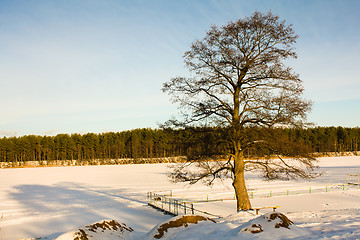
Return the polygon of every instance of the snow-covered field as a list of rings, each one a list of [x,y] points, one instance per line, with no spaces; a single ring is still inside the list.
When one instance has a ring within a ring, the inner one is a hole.
[[[166,164],[141,165],[91,166],[71,167],[0,169],[0,240],[7,240],[28,239],[42,237],[41,239],[54,239],[62,234],[78,227],[88,225],[104,219],[114,219],[129,226],[136,231],[130,234],[137,239],[144,238],[153,227],[164,221],[168,221],[171,217],[147,206],[146,192],[172,190],[174,195],[205,195],[209,193],[232,192],[231,181],[217,182],[212,188],[199,184],[191,186],[170,183],[167,179],[166,174],[168,170]],[[293,237],[297,239],[360,239],[360,189],[356,187],[336,191],[296,195],[255,198],[251,200],[253,207],[276,206],[282,206],[277,210],[286,215],[300,230],[297,235],[278,234],[280,235],[250,234],[246,235],[246,239],[287,239]],[[360,173],[360,157],[336,157],[320,159],[320,170],[324,174],[320,177],[310,181],[306,180],[285,182],[281,181],[275,181],[269,182],[263,181],[253,174],[247,174],[247,180],[248,188],[254,191],[264,190],[291,189],[301,187],[305,188],[328,185],[346,183],[346,175],[350,173]],[[230,236],[238,236],[234,233],[237,227],[260,215],[235,213],[235,201],[229,201],[202,203],[195,204],[195,208],[225,217],[217,222],[216,227],[207,227],[210,223],[199,225],[195,230],[183,232],[172,239],[189,239],[191,235],[196,239],[204,239],[200,234],[205,234],[207,239],[236,239]],[[267,210],[260,210],[261,214],[266,214]],[[227,231],[230,235],[222,234]]]

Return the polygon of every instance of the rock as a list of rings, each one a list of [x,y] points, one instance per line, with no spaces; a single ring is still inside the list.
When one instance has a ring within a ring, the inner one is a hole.
[[[128,234],[134,231],[131,227],[126,226],[126,224],[118,222],[114,220],[106,220],[98,222],[76,229],[63,234],[54,240],[102,240],[121,239],[128,239]]]
[[[202,222],[217,223],[213,220],[199,215],[181,215],[183,216],[179,216],[172,218],[166,222],[160,224],[153,228],[148,234],[148,238],[153,239],[170,239],[179,231],[183,229],[188,227],[193,224],[199,224],[197,223]]]
[[[259,234],[259,238],[270,239],[273,235],[284,239],[309,235],[309,232],[305,229],[300,228],[294,225],[294,223],[290,220],[283,214],[278,212],[271,212],[258,217],[251,220],[232,230],[233,236],[237,236],[241,238],[242,234]]]
[[[270,222],[274,220],[280,220],[280,222],[275,223],[275,228],[281,228],[279,227],[289,228],[290,225],[293,225],[293,222],[287,218],[284,214],[276,212],[275,213],[271,213],[268,215],[263,216],[266,218],[268,218],[268,222]]]
[[[258,233],[263,231],[262,226],[259,224],[253,224],[249,227],[247,227],[241,230],[241,232],[245,232]]]

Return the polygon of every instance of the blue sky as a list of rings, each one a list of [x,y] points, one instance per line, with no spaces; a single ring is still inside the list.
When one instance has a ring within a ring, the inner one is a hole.
[[[119,131],[147,127],[155,128],[161,123],[177,113],[176,105],[171,104],[167,95],[161,92],[162,84],[171,78],[188,74],[181,57],[193,41],[202,38],[212,24],[223,25],[229,21],[249,16],[256,10],[263,12],[271,11],[290,24],[300,37],[296,45],[297,59],[288,62],[302,78],[305,89],[305,97],[314,101],[313,111],[309,115],[309,120],[319,126],[336,126],[353,127],[360,126],[360,79],[358,75],[360,50],[360,0],[285,0],[281,1],[261,0],[248,1],[244,0],[181,0],[136,0],[132,1],[118,0],[61,0],[38,1],[30,0],[0,0],[0,136],[43,135],[54,135],[60,133],[75,133]]]

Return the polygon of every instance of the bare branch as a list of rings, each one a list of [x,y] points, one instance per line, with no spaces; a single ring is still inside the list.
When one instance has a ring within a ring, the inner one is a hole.
[[[197,171],[182,167],[174,169],[172,177],[179,181],[187,181],[193,183],[204,180],[211,184],[215,178],[225,177],[227,172],[231,172],[234,180],[234,186],[238,201],[238,209],[250,209],[250,203],[247,196],[244,175],[244,170],[262,170],[265,178],[270,179],[281,177],[310,177],[309,173],[313,168],[313,159],[304,155],[294,156],[306,169],[289,164],[283,157],[290,150],[283,147],[271,148],[265,144],[265,138],[257,138],[247,135],[249,129],[257,127],[274,128],[278,126],[302,126],[306,124],[306,115],[311,109],[312,102],[302,98],[304,88],[298,74],[294,73],[290,67],[286,66],[284,60],[297,57],[293,45],[298,37],[294,32],[291,25],[286,25],[284,21],[278,21],[280,17],[269,12],[265,14],[256,11],[252,16],[237,20],[220,27],[212,26],[203,39],[195,41],[191,46],[190,50],[185,52],[184,59],[186,65],[193,77],[189,78],[181,77],[174,78],[163,85],[163,91],[171,95],[173,102],[179,103],[181,111],[182,118],[173,120],[174,126],[180,126],[184,127],[209,126],[213,127],[215,132],[220,129],[221,137],[224,141],[218,144],[212,139],[204,136],[204,142],[198,142],[189,147],[190,160],[196,160]],[[268,159],[262,161],[244,160],[244,151],[266,151],[279,156],[277,161]],[[222,164],[204,163],[217,157],[222,160]],[[296,148],[290,151],[297,152]]]

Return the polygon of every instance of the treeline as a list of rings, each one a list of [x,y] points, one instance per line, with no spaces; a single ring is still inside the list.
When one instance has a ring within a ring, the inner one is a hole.
[[[220,131],[213,131],[209,132],[204,129],[197,130],[203,134],[198,134],[194,133],[194,129],[175,130],[171,129],[135,129],[135,130],[113,133],[113,132],[98,134],[90,133],[81,135],[79,134],[59,134],[55,136],[38,136],[32,135],[8,138],[4,137],[0,139],[0,162],[67,160],[115,159],[132,158],[130,159],[147,158],[158,158],[178,156],[186,156],[192,148],[201,147],[208,147],[212,144],[199,144],[200,141],[217,142],[221,137]],[[315,127],[317,128],[299,129],[277,129],[271,130],[270,134],[288,138],[289,140],[305,144],[314,152],[339,152],[360,151],[360,128],[326,127]],[[269,129],[249,128],[247,131],[247,137],[251,139],[255,139],[269,133]],[[256,149],[246,154],[257,155]]]
[[[39,136],[31,135],[19,137],[3,138],[0,139],[0,161],[4,162],[15,161],[38,161],[61,160],[88,160],[95,159],[146,158],[157,158],[170,155],[173,156],[182,155],[181,149],[180,145],[173,142],[178,138],[177,135],[182,135],[182,131],[144,129],[137,129],[133,130],[115,133],[112,132],[99,134],[89,133],[83,135],[77,134],[59,134],[55,136]]]

